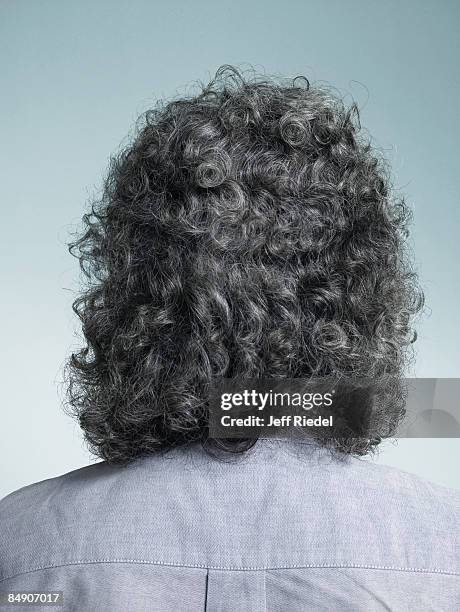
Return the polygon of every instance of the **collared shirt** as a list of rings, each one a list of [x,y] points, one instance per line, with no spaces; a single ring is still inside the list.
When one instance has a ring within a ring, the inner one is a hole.
[[[460,611],[459,493],[430,483],[415,476],[361,459],[338,457],[307,442],[260,440],[253,450],[232,459],[215,458],[195,445],[139,459],[123,467],[102,462],[22,488],[0,501],[0,593],[62,591],[65,611],[256,612],[417,610]],[[34,606],[32,610],[51,610],[56,608]],[[0,610],[15,609],[5,604]]]

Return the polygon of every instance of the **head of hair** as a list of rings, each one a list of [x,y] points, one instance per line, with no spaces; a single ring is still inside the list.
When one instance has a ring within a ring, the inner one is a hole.
[[[362,133],[356,104],[349,107],[330,88],[309,83],[305,78],[286,79],[245,74],[225,64],[197,94],[161,102],[141,116],[132,142],[112,159],[101,197],[92,203],[82,230],[69,249],[78,258],[87,283],[73,304],[82,325],[85,346],[71,355],[67,364],[69,405],[79,421],[92,452],[108,461],[119,462],[191,442],[220,446],[209,437],[207,391],[213,380],[224,378],[305,378],[331,376],[401,377],[414,339],[412,320],[421,306],[421,295],[407,249],[408,206],[393,193],[388,164]],[[346,441],[334,438],[327,442],[344,453],[366,454],[384,436],[376,428],[373,435]],[[226,441],[227,449],[246,450],[254,442]],[[394,395],[393,415],[399,418],[404,410]],[[382,416],[382,433],[388,425],[388,414]]]

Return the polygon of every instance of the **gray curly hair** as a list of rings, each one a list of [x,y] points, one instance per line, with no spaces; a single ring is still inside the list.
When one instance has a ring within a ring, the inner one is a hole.
[[[160,103],[142,116],[133,142],[112,160],[103,196],[84,217],[84,230],[70,246],[89,282],[73,305],[82,323],[86,345],[68,359],[69,405],[81,424],[92,452],[109,461],[124,462],[138,456],[198,440],[210,447],[206,390],[215,378],[308,378],[343,374],[360,377],[401,376],[408,356],[407,347],[416,339],[410,322],[422,305],[422,295],[405,246],[410,213],[403,199],[392,196],[387,162],[362,137],[356,104],[349,108],[326,87],[310,85],[305,78],[286,79],[249,76],[225,64],[197,95]],[[364,454],[381,438],[365,438],[359,442],[331,441],[340,451]],[[240,445],[244,451],[255,441]],[[230,440],[226,448],[238,448]]]

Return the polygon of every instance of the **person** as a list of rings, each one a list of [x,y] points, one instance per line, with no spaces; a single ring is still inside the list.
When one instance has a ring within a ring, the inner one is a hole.
[[[376,406],[371,429],[362,426],[359,435],[267,436],[265,431],[251,439],[211,436],[208,390],[221,379],[308,380],[330,376],[401,380],[411,354],[414,321],[424,302],[407,245],[410,209],[392,190],[389,165],[362,132],[357,105],[346,106],[331,88],[304,79],[248,75],[226,64],[195,94],[160,103],[142,116],[131,144],[113,158],[102,196],[84,217],[84,230],[69,246],[85,274],[86,284],[73,304],[84,331],[84,347],[70,356],[67,369],[69,411],[78,418],[89,447],[103,461],[17,490],[0,502],[0,593],[57,592],[65,610],[202,611],[456,610],[460,604],[458,539],[460,494],[409,474],[365,460],[405,414],[397,384],[389,387],[385,410]]]

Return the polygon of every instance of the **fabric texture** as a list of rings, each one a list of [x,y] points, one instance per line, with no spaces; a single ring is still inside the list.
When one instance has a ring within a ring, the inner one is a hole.
[[[460,564],[459,559],[460,493],[433,484],[407,473],[354,458],[341,459],[307,441],[260,440],[251,452],[225,460],[212,457],[196,445],[144,458],[122,467],[99,463],[20,489],[0,501],[0,592],[62,591],[65,611],[253,612],[423,610],[460,610]],[[55,608],[33,605],[32,610],[51,610]],[[0,610],[13,610],[12,605],[2,605]]]

